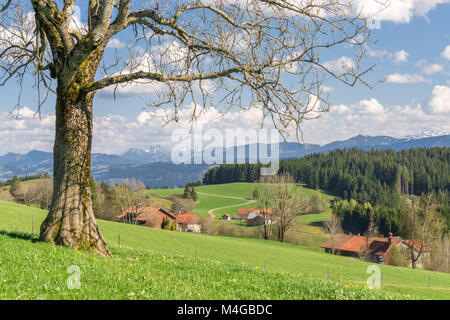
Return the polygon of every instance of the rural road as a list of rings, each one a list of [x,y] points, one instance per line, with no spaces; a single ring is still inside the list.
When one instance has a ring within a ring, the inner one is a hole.
[[[213,194],[208,194],[200,192],[197,191],[197,193],[202,195],[209,196],[225,198],[243,200],[245,200],[248,201],[244,203],[227,206],[216,208],[209,210],[208,213],[211,217],[215,218],[215,215],[212,213],[215,211],[228,208],[237,207],[254,203],[257,201],[255,200],[249,200],[244,198],[238,197],[221,195]]]

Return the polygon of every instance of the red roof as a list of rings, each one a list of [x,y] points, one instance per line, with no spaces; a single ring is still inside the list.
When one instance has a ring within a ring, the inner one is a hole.
[[[363,248],[366,244],[367,238],[362,236],[353,236],[350,240],[346,242],[343,246],[339,248],[339,250],[346,251],[356,252],[360,252],[362,247]]]
[[[238,210],[238,215],[246,215],[254,213],[260,213],[262,212],[261,209],[256,208],[242,208]],[[272,213],[272,209],[264,209],[263,212],[267,214],[271,214]]]
[[[324,248],[333,248],[337,250],[349,252],[359,253],[367,246],[366,252],[373,255],[382,256],[386,254],[390,249],[392,247],[396,245],[403,240],[399,237],[391,237],[391,245],[389,245],[389,238],[385,238],[373,237],[367,238],[363,236],[348,235],[344,234],[339,234],[328,240],[319,247]]]
[[[349,241],[353,236],[354,235],[342,234],[337,234],[331,237],[319,247],[324,248],[332,248],[337,249],[341,247]]]
[[[137,207],[133,206],[128,208],[121,214],[116,218],[124,218],[128,214],[137,214],[136,220],[147,226],[155,228],[161,228],[164,220],[168,220],[172,222],[175,222],[175,217],[171,214],[163,209],[158,207],[153,207],[147,206],[139,208],[136,213],[136,208]]]
[[[137,213],[138,215],[137,220],[140,221],[145,221],[149,216],[157,213],[161,213],[168,216],[170,218],[174,218],[174,216],[170,214],[170,213],[159,207],[145,206],[136,209],[136,206],[131,206],[123,211],[123,212],[116,217],[120,219],[124,217],[128,214],[133,214]]]
[[[422,246],[422,241],[418,240],[414,240],[414,247],[420,249]],[[423,249],[423,250],[427,251],[431,251],[431,247],[426,246],[424,242]],[[413,243],[413,241],[411,240],[405,240],[406,243],[411,247]]]
[[[199,224],[201,220],[200,216],[196,214],[189,213],[185,213],[183,214],[179,214],[177,220],[178,218],[178,223],[183,224]]]

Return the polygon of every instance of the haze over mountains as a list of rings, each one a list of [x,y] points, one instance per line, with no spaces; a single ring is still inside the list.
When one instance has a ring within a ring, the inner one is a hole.
[[[171,152],[160,146],[152,146],[144,150],[133,148],[120,155],[116,155],[97,153],[92,153],[92,173],[95,179],[99,181],[103,180],[113,184],[127,178],[135,178],[140,180],[148,186],[153,188],[182,186],[188,182],[199,180],[210,166],[206,164],[188,165],[184,164],[178,165],[171,162]],[[397,151],[410,148],[429,147],[450,147],[450,135],[434,135],[426,132],[424,136],[411,136],[400,138],[395,138],[387,136],[379,136],[373,137],[360,135],[344,141],[337,141],[322,146],[315,144],[304,144],[302,148],[297,142],[280,143],[280,159],[297,158],[313,153],[326,152],[336,149],[344,149],[359,148],[364,150],[377,149],[392,149]],[[26,154],[8,153],[0,157],[0,180],[6,180],[16,175],[21,176],[48,173],[52,173],[53,161],[52,153],[33,150]],[[225,151],[235,153],[235,162],[243,162],[248,159],[247,151],[251,147],[245,146],[246,154],[245,158],[236,157],[236,148]],[[257,148],[266,147],[266,145],[258,145]]]

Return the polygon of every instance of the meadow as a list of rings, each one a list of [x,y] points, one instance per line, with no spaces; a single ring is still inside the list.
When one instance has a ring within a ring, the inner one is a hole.
[[[450,299],[450,274],[379,265],[384,275],[384,284],[381,290],[371,290],[363,288],[369,275],[367,269],[370,264],[354,259],[330,255],[318,250],[272,241],[168,231],[98,220],[99,226],[115,256],[111,259],[99,258],[87,252],[40,243],[33,243],[31,239],[32,222],[34,217],[34,239],[37,235],[37,228],[47,213],[42,210],[0,200],[0,254],[0,298],[69,298],[168,299],[190,298],[207,299],[354,299],[402,299],[414,296],[425,299]],[[65,272],[70,265],[79,265],[82,277],[83,290],[65,290],[65,280],[70,275]],[[331,281],[326,281],[329,268]],[[431,276],[431,288],[427,287]],[[120,234],[120,248],[117,242]]]
[[[235,206],[230,208],[226,208],[214,211],[217,218],[226,213],[228,213],[235,216],[239,208],[256,208],[258,204],[254,203],[248,204],[249,201],[253,199],[253,192],[258,184],[242,182],[239,183],[235,183],[212,185],[208,185],[195,187],[198,196],[198,200],[195,206],[194,213],[198,214],[202,216],[207,216],[209,210],[229,206]],[[156,198],[159,196],[166,197],[173,195],[181,196],[184,192],[184,188],[177,188],[173,189],[151,189],[146,193]],[[298,184],[298,192],[303,194],[311,198],[314,194],[319,193],[327,199],[330,199],[331,197],[319,191],[306,188]]]

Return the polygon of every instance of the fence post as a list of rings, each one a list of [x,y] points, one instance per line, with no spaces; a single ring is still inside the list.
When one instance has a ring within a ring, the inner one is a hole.
[[[198,256],[198,251],[196,248],[195,255],[196,260]]]
[[[384,272],[382,272],[382,280],[381,284],[384,285]]]
[[[34,235],[34,217],[32,217],[32,235]]]
[[[328,268],[328,282],[330,279],[330,268]]]
[[[431,276],[429,276],[429,288],[431,288]]]
[[[268,267],[268,262],[266,259],[265,264],[265,271],[267,271]]]
[[[120,249],[120,234],[118,234],[118,245]]]

